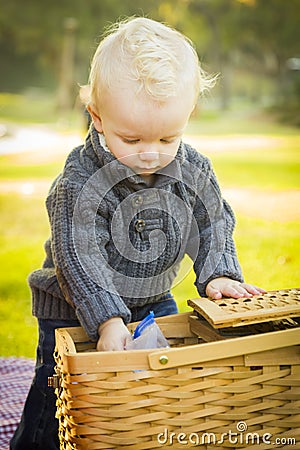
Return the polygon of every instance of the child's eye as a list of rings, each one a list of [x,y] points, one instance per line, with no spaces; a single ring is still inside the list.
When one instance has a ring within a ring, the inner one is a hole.
[[[131,139],[123,138],[123,142],[129,144],[135,144],[139,142],[139,139]]]
[[[175,141],[172,139],[160,139],[160,142],[166,144],[170,144]]]

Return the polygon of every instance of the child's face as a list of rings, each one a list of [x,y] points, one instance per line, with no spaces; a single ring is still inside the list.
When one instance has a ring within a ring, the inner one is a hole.
[[[169,164],[176,156],[182,135],[194,105],[192,94],[169,98],[165,101],[160,103],[152,99],[145,93],[135,94],[133,90],[121,88],[113,92],[106,92],[101,100],[101,105],[96,112],[93,107],[89,108],[96,130],[104,134],[108,148],[118,160],[146,179],[147,179],[155,172]]]

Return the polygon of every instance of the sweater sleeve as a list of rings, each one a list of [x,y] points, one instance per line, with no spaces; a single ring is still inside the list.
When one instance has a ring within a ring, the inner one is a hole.
[[[243,276],[237,257],[233,234],[235,223],[235,218],[232,210],[228,204],[222,197],[217,180],[210,163],[206,158],[201,176],[198,181],[197,191],[197,196],[194,209],[194,214],[198,227],[198,234],[196,241],[198,252],[194,259],[194,268],[196,276],[195,284],[200,295],[206,297],[206,287],[209,281],[218,277],[225,276],[238,281],[243,281]]]
[[[85,205],[78,213],[74,222],[74,213],[76,205],[82,186],[70,180],[62,178],[53,190],[46,203],[48,211],[51,228],[53,258],[59,284],[67,301],[72,304],[79,320],[89,336],[94,340],[98,340],[98,325],[113,317],[122,317],[126,324],[130,319],[130,312],[120,296],[114,291],[110,273],[105,264],[105,245],[109,238],[106,217],[97,216],[97,249],[102,259],[93,254],[95,250],[95,245],[90,248],[87,240],[89,236],[85,228],[86,222],[83,217],[89,205]],[[94,265],[97,269],[96,273],[103,277],[103,284],[93,277],[93,273],[88,269]],[[74,224],[84,246],[80,248],[80,242],[76,245],[74,238]],[[93,265],[86,266],[83,262],[86,257],[89,261],[93,261]],[[111,286],[113,289],[106,289],[102,286]]]

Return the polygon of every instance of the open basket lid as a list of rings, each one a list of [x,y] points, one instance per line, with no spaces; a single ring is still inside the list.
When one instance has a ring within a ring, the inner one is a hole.
[[[247,298],[241,298],[237,299],[231,298],[223,298],[219,300],[214,300],[206,298],[191,299],[186,303],[202,316],[215,328],[235,327],[295,317],[300,317],[300,288],[291,289],[272,291]]]

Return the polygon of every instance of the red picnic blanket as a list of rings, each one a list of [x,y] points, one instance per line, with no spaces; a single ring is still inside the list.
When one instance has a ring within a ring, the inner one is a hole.
[[[35,364],[34,360],[24,358],[8,357],[9,358],[0,357],[0,450],[9,450],[9,442],[20,420],[23,408],[31,383],[34,373],[34,368]]]

